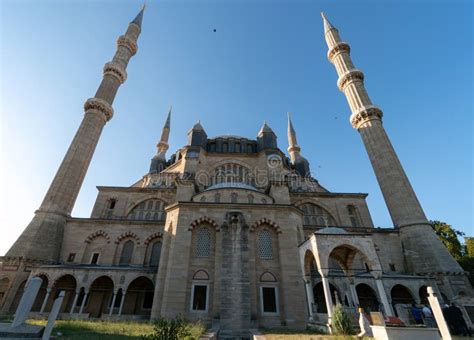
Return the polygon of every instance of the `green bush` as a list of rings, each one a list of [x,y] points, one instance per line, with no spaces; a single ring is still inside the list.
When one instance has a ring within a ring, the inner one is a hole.
[[[191,330],[191,325],[184,319],[180,316],[173,319],[169,319],[161,318],[154,322],[154,329],[152,334],[144,336],[143,337],[144,340],[178,340],[186,338],[192,335]]]
[[[332,325],[335,334],[348,335],[350,335],[354,333],[351,320],[350,317],[349,317],[341,304],[337,304],[333,311],[332,320]]]

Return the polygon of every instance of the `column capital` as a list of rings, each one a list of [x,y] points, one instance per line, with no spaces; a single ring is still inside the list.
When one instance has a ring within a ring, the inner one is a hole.
[[[368,106],[365,106],[361,108],[350,116],[350,121],[353,128],[358,129],[359,129],[362,124],[367,122],[371,120],[381,120],[383,116],[383,113],[381,109],[376,106],[372,105]]]
[[[328,277],[329,269],[318,269],[318,271],[323,278],[327,278]]]
[[[375,280],[381,280],[382,278],[382,271],[380,270],[374,270],[370,272],[370,273]]]
[[[120,64],[116,62],[112,61],[110,62],[109,62],[104,65],[103,72],[104,76],[109,75],[113,76],[119,80],[122,85],[125,82],[127,78],[127,74],[125,68]]]
[[[102,99],[93,97],[94,98],[91,98],[87,99],[84,105],[84,110],[86,113],[94,111],[98,112],[104,115],[105,120],[108,121],[113,117],[113,113],[114,113],[112,106],[106,101]]]

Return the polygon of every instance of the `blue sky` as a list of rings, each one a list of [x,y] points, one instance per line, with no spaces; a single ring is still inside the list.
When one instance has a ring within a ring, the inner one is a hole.
[[[264,119],[275,130],[281,150],[286,150],[286,112],[291,111],[303,154],[308,158],[315,176],[323,186],[334,192],[365,192],[375,225],[389,228],[392,224],[360,137],[348,122],[350,110],[342,93],[336,87],[337,74],[327,59],[320,12],[324,10],[345,41],[350,42],[354,64],[365,73],[368,92],[372,99],[384,112],[384,125],[429,218],[444,220],[472,236],[473,216],[473,73],[473,7],[469,1],[251,1],[152,1],[148,1],[138,53],[128,67],[128,80],[120,89],[114,104],[115,115],[105,128],[73,212],[73,216],[88,217],[96,196],[96,185],[129,186],[146,173],[169,106],[173,104],[170,152],[184,145],[188,129],[199,119],[209,135],[236,134],[254,139]],[[93,96],[100,82],[103,64],[112,58],[117,37],[122,34],[141,6],[140,1],[23,1],[1,0],[1,58],[1,173],[3,184],[0,204],[2,233],[0,255],[5,252],[30,220],[38,207],[82,118],[84,100]]]

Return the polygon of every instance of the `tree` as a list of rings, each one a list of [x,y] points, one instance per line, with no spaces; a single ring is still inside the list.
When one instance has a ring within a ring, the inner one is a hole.
[[[455,229],[450,225],[444,222],[439,221],[435,220],[436,221],[430,221],[431,226],[436,233],[439,239],[440,239],[451,254],[456,260],[460,260],[463,256],[463,247],[460,241],[459,242],[458,236],[464,236],[464,233]]]
[[[464,238],[465,242],[465,250],[464,252],[465,256],[472,258],[474,258],[474,237],[466,237]]]

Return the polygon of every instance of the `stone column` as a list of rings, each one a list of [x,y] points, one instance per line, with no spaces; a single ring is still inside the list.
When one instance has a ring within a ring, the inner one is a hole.
[[[80,307],[79,314],[79,315],[83,313],[83,310],[89,293],[89,291],[87,290],[84,291],[84,296]]]
[[[358,297],[354,282],[350,282],[349,286],[353,302],[354,302],[355,307],[358,307],[360,303]]]
[[[333,303],[330,288],[328,277],[328,270],[321,269],[319,272],[322,278],[323,290],[324,290],[325,300],[327,308],[328,318],[328,323],[331,324],[331,320],[333,311]]]
[[[72,306],[70,310],[70,311],[71,316],[74,312],[75,308],[80,292],[80,290],[76,290],[76,293],[73,301]]]
[[[112,301],[109,312],[109,316],[111,316],[113,313],[114,306],[116,298],[117,293],[114,290]]]
[[[121,291],[123,292],[122,294],[122,298],[120,304],[119,310],[118,312],[118,316],[121,316],[124,303],[126,296],[126,292]]]
[[[393,312],[392,307],[389,302],[383,284],[381,276],[381,273],[380,276],[377,272],[377,274],[373,274],[375,279],[375,282],[379,296],[387,316],[394,316]]]
[[[43,301],[40,311],[40,313],[43,313],[47,304],[50,294],[52,290],[53,289],[48,287],[46,290],[46,294]]]
[[[314,296],[312,286],[312,282],[311,278],[307,280],[304,277],[303,279],[305,283],[305,287],[307,299],[309,315],[309,321],[314,321],[313,310],[312,305],[313,307],[314,301]]]

